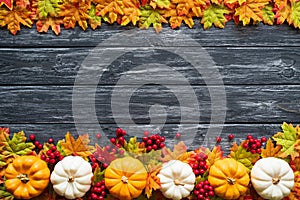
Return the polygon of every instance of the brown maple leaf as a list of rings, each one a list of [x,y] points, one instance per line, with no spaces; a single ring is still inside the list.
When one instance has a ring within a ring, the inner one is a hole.
[[[177,159],[182,155],[187,152],[187,148],[183,141],[179,142],[179,143],[174,145],[174,148],[172,152],[169,148],[165,147],[162,150],[163,157],[160,159],[164,162],[170,161],[171,160],[175,160]]]
[[[67,156],[69,155],[80,156],[86,158],[91,155],[93,150],[95,148],[89,145],[90,140],[89,139],[88,134],[81,135],[75,140],[73,136],[68,132],[65,137],[65,140],[61,142],[61,145],[63,150]]]

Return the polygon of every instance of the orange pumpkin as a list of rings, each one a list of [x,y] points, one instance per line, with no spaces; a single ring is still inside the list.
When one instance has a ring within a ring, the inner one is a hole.
[[[110,194],[120,199],[125,200],[129,200],[140,196],[142,192],[146,185],[147,172],[143,164],[138,160],[134,158],[130,157],[120,158],[112,161],[106,170],[104,175],[105,179],[105,185],[109,190]]]
[[[214,189],[214,192],[219,196],[225,199],[236,199],[240,196],[244,194],[247,190],[250,179],[245,166],[239,162],[231,158],[224,158],[226,159],[216,161],[209,171],[208,181]]]
[[[5,171],[5,178],[6,176],[5,186],[8,191],[13,194],[15,198],[20,199],[29,199],[37,196],[41,194],[46,187],[48,186],[50,174],[50,171],[46,163],[46,162],[35,156],[23,156],[16,158],[13,162],[9,164]]]

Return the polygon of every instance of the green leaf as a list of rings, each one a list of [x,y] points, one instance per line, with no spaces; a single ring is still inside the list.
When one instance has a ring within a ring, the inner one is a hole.
[[[160,8],[169,8],[169,7],[171,4],[172,3],[168,0],[151,0],[149,5],[153,8],[156,9],[157,7]]]
[[[262,17],[263,19],[263,21],[265,24],[272,25],[274,24],[275,16],[275,15],[273,11],[273,6],[270,4],[269,4],[262,9],[263,13]]]
[[[89,17],[90,17],[88,21],[88,22],[93,30],[94,30],[98,27],[101,26],[101,17],[96,15],[96,6],[93,4],[91,4],[91,7],[89,11],[88,12]]]
[[[204,29],[210,28],[213,25],[219,28],[224,28],[225,26],[226,21],[227,21],[224,15],[227,14],[231,13],[230,12],[227,7],[226,7],[223,5],[219,5],[211,4],[203,13],[203,17],[201,21],[202,24],[204,24]]]
[[[6,137],[6,141],[4,141],[0,142],[4,145],[2,154],[6,156],[19,156],[26,155],[30,154],[35,147],[32,142],[26,142],[26,139],[25,134],[22,130],[21,132],[15,133],[14,134],[12,138]]]
[[[167,21],[162,15],[160,12],[160,10],[156,9],[155,10],[148,5],[144,6],[146,7],[141,7],[141,14],[139,22],[139,27],[143,29],[147,29],[152,25],[156,32],[160,32],[162,29],[162,23],[167,23]]]
[[[5,160],[6,157],[2,155],[0,155],[0,169],[7,165],[6,158]]]
[[[259,154],[251,154],[253,153],[246,151],[248,150],[244,148],[243,145],[246,141],[243,141],[239,147],[235,142],[233,145],[231,149],[231,151],[229,157],[230,157],[241,163],[247,168],[247,169],[249,173],[253,166],[253,165],[259,158],[260,157]]]
[[[101,169],[98,165],[94,172],[93,181],[94,186],[97,182],[101,182],[104,178],[104,174],[105,170],[101,171]]]
[[[3,200],[13,200],[14,198],[14,196],[6,190],[5,186],[3,185],[5,184],[1,185],[0,186],[0,199]]]
[[[299,2],[292,1],[291,6],[291,10],[290,14],[287,19],[287,20],[290,25],[291,25],[292,23],[295,28],[300,28],[300,2],[298,1]]]
[[[284,122],[282,126],[281,125],[283,132],[279,132],[272,137],[276,142],[277,144],[282,146],[281,152],[279,155],[280,157],[285,158],[290,155],[292,158],[293,159],[298,156],[299,156],[299,154],[296,150],[295,152],[295,145],[297,142],[297,132],[295,128],[294,128],[292,124],[288,124]],[[296,127],[297,129],[300,127]]]
[[[58,15],[58,11],[59,3],[62,1],[58,0],[39,0],[38,3],[38,7],[37,9],[39,18],[42,19],[44,19],[48,17],[48,16],[55,17]]]

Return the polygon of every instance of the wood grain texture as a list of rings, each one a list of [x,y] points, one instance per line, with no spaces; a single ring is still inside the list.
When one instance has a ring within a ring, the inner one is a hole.
[[[300,84],[300,48],[296,47],[292,49],[287,47],[266,47],[262,48],[236,47],[211,47],[205,49],[214,61],[221,78],[225,84],[242,84],[246,85],[257,84],[261,85],[276,84]],[[40,49],[34,48],[25,49],[13,48],[0,48],[0,85],[73,85],[78,71],[82,63],[94,48],[44,48]],[[154,62],[164,64],[171,67],[176,71],[184,76],[191,85],[205,84],[205,78],[210,78],[202,74],[200,75],[190,63],[179,56],[167,51],[146,48],[133,50],[128,48],[127,52],[115,60],[111,65],[107,66],[101,65],[102,61],[95,56],[91,57],[99,62],[99,66],[89,70],[87,74],[93,74],[103,69],[107,70],[103,74],[99,82],[100,85],[115,85],[122,75],[127,74],[135,67],[142,64],[150,64]],[[165,74],[164,69],[159,67],[153,70],[153,66],[148,66],[159,79],[164,79]],[[141,76],[144,71],[133,71],[134,75],[137,77]],[[117,50],[114,48],[105,48],[102,50],[108,52]],[[167,75],[176,78],[173,73]],[[199,54],[200,63],[202,58]]]
[[[246,26],[248,27],[237,26],[232,22],[227,23],[225,29],[220,29],[212,28],[208,30],[204,30],[199,24],[199,20],[196,20],[194,29],[190,29],[184,26],[177,30],[173,30],[165,24],[162,32],[164,40],[156,41],[155,44],[163,44],[174,43],[174,39],[178,43],[184,43],[188,41],[180,41],[180,38],[176,38],[181,34],[185,34],[198,42],[201,46],[262,46],[299,46],[299,30],[296,29],[285,24],[277,26],[268,26],[261,24],[254,26]],[[139,29],[135,27],[121,27],[118,25],[110,25],[104,24],[95,31],[88,29],[87,31],[83,31],[78,26],[74,29],[65,30],[63,27],[62,32],[59,37],[58,37],[50,31],[48,34],[43,33],[41,34],[36,31],[35,26],[31,29],[23,27],[21,31],[16,36],[12,36],[8,31],[3,28],[1,30],[1,34],[0,47],[37,47],[54,46],[58,47],[71,46],[75,47],[82,46],[87,47],[96,46],[103,41],[113,35],[123,31],[135,29]],[[145,41],[143,35],[150,31],[154,32],[154,30],[138,30],[141,34],[141,45],[144,45]],[[114,45],[118,46],[119,42],[116,42]]]
[[[97,88],[95,103],[96,114],[100,123],[114,123],[115,118],[126,124],[130,118],[136,123],[141,123],[146,124],[150,123],[149,110],[152,105],[161,104],[167,115],[166,123],[180,123],[182,114],[181,106],[184,107],[185,111],[190,113],[188,120],[192,123],[198,123],[197,117],[199,113],[195,112],[197,105],[200,111],[200,123],[209,123],[211,119],[211,100],[210,95],[206,86],[194,86],[193,88],[195,93],[198,98],[198,104],[193,104],[181,105],[175,94],[179,93],[183,96],[188,95],[186,87],[178,85],[169,88],[165,86],[148,85],[148,86],[137,87],[129,102],[129,108],[123,97],[127,95],[133,86],[105,86]],[[226,111],[226,123],[280,123],[284,121],[293,122],[298,122],[300,113],[299,106],[299,102],[300,86],[285,85],[281,86],[276,85],[262,86],[225,86],[227,101],[227,107],[214,107],[220,115]],[[0,123],[73,123],[72,102],[72,86],[2,86],[0,89]],[[83,86],[78,88],[83,97],[74,105],[76,109],[82,112],[79,117],[79,121],[86,122],[87,117],[93,115],[92,109],[85,109],[94,106],[87,103],[89,102],[93,91],[90,86]],[[112,113],[111,105],[117,105],[124,106],[124,110],[116,113]],[[111,94],[115,90],[120,90],[120,98],[115,98],[112,104]],[[165,113],[158,112],[151,115],[153,118],[164,119]],[[128,108],[130,116],[124,111]],[[213,86],[218,92],[219,86]]]

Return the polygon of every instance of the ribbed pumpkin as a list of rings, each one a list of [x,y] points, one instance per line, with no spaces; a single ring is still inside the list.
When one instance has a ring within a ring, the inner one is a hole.
[[[110,194],[118,198],[123,200],[127,200],[135,198],[141,195],[142,192],[146,185],[147,172],[143,164],[138,160],[134,158],[130,157],[120,158],[112,161],[105,171],[105,185],[109,190]]]
[[[46,162],[35,156],[23,156],[16,158],[13,162],[9,164],[5,171],[5,178],[6,176],[5,186],[8,191],[13,194],[15,198],[20,199],[30,199],[37,196],[41,194],[46,187],[47,187],[49,182],[50,172],[46,163]]]
[[[213,187],[216,194],[221,197],[225,199],[236,199],[247,191],[247,189],[250,179],[245,166],[239,162],[231,158],[224,158],[226,159],[216,161],[209,171],[208,181]]]

